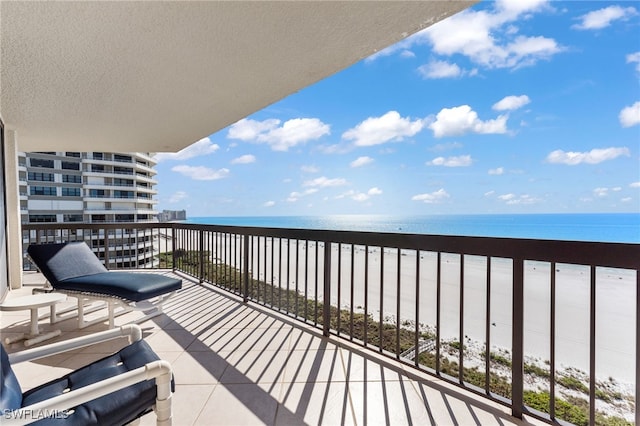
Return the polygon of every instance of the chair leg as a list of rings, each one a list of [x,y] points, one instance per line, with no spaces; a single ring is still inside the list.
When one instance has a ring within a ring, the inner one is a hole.
[[[157,393],[155,409],[156,417],[156,424],[159,426],[171,426],[172,422],[171,391],[171,373],[167,373],[156,377],[156,381]]]

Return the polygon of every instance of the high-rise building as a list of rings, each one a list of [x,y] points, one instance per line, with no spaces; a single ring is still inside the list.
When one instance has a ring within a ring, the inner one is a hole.
[[[21,223],[93,223],[142,222],[157,221],[155,179],[156,172],[154,168],[157,162],[150,153],[59,152],[18,153]],[[133,266],[153,261],[153,244],[140,244],[139,238],[152,238],[142,235],[121,233],[109,237],[115,249],[108,256],[111,266]],[[104,231],[93,231],[81,237],[91,245],[100,258],[104,258]],[[34,236],[24,238],[30,241]],[[51,239],[59,239],[54,234]]]

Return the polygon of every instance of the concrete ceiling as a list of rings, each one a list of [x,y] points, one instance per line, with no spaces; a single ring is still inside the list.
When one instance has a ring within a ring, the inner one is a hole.
[[[19,149],[23,151],[50,150],[175,152],[299,90],[335,73],[415,32],[470,6],[476,1],[306,2],[114,2],[59,2],[1,1],[0,6],[0,114],[7,129],[16,131]]]

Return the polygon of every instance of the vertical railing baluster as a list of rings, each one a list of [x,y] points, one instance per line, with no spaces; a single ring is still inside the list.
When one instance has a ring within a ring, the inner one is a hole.
[[[323,336],[328,337],[330,333],[330,324],[331,282],[331,241],[324,241],[324,272],[323,281],[324,285],[323,294]]]
[[[636,409],[640,406],[640,269],[636,269],[636,307],[635,305],[636,313],[636,331],[635,336],[636,340],[635,351],[635,392],[635,425],[640,425],[640,410]]]
[[[523,381],[523,326],[524,318],[523,314],[524,302],[524,258],[513,256],[513,267],[512,316],[512,409],[512,415],[517,418],[521,419],[523,415],[524,396]]]
[[[352,242],[350,253],[351,253],[350,264],[350,316],[350,341],[353,341],[354,335],[354,281],[355,273],[354,269],[355,263],[355,246]]]
[[[243,299],[244,303],[248,303],[249,289],[249,235],[245,233],[244,237],[243,254],[243,286],[244,284]]]
[[[170,230],[171,230],[172,252],[171,257],[172,255],[172,271],[175,272],[177,268],[176,265],[176,256],[177,236],[178,236],[180,231],[175,228],[175,225],[172,224]]]
[[[400,355],[400,331],[401,319],[400,321],[401,301],[401,249],[397,247],[397,272],[396,279],[397,283],[396,292],[396,304],[397,302],[396,311],[396,358],[399,359]],[[417,357],[417,351],[416,354]]]
[[[110,269],[109,264],[109,235],[108,231],[105,227],[103,230],[105,238],[104,237],[105,247],[105,257],[104,255],[106,269]]]
[[[420,250],[416,250],[415,281],[415,328],[414,347],[417,352],[419,350],[420,328],[420,263],[420,256],[421,258]],[[414,364],[417,369],[419,365],[419,354],[420,353],[416,352],[414,358]]]
[[[198,232],[199,254],[199,269],[198,274],[199,283],[201,284],[203,283],[204,275],[204,230],[200,229]]]
[[[363,321],[364,325],[363,336],[364,345],[366,348],[368,341],[368,311],[369,313],[368,304],[368,281],[369,275],[368,271],[369,255],[369,246],[365,245],[364,273],[365,274],[364,279],[364,316]]]
[[[290,315],[290,284],[291,278],[290,280],[291,262],[291,244],[292,240],[287,238],[286,269],[286,313]]]
[[[460,257],[460,272],[459,270],[460,278],[459,307],[459,362],[458,377],[460,384],[464,384],[464,264],[465,256],[461,252]]]
[[[380,246],[380,280],[379,303],[379,335],[378,337],[379,341],[378,346],[378,350],[381,354],[383,351],[383,339],[384,317],[384,260],[384,247]]]
[[[441,324],[441,252],[437,252],[436,279],[436,343],[435,347],[436,355],[435,366],[436,374],[439,375],[440,373],[440,356]]]
[[[295,265],[294,269],[295,273],[295,295],[294,293],[295,300],[294,307],[295,317],[297,318],[300,316],[299,311],[299,253],[300,245],[299,247],[300,240],[296,238],[295,241],[295,248],[296,252],[295,259]]]
[[[487,255],[486,262],[486,287],[485,304],[486,302],[485,311],[485,392],[488,396],[491,392],[490,385],[490,376],[491,372],[490,363],[491,322],[491,257]]]
[[[317,326],[318,322],[318,307],[319,273],[319,241],[315,241],[315,269],[314,298],[315,302],[314,307],[314,325]]]
[[[336,324],[337,335],[340,336],[341,334],[341,286],[342,282],[341,278],[342,272],[342,243],[338,243],[338,257],[337,261],[338,265],[337,268],[337,275],[338,273],[337,280],[337,326]]]
[[[305,238],[305,263],[304,290],[305,297],[304,298],[305,302],[304,307],[304,315],[305,323],[308,319],[308,276],[309,262],[308,264],[309,241]]]
[[[590,351],[589,374],[589,424],[594,425],[595,423],[595,404],[596,382],[596,267],[592,264],[590,267]]]
[[[549,365],[550,371],[549,378],[550,376],[550,404],[549,411],[551,420],[555,420],[555,373],[556,369],[555,364],[555,342],[556,320],[556,262],[551,262],[550,267],[550,344],[550,361]]]

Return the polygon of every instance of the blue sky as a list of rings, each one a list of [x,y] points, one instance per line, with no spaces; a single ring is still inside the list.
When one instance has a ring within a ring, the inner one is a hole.
[[[189,216],[242,216],[360,214],[442,214],[640,212],[640,9],[637,2],[507,0],[483,2],[376,54],[335,75],[286,98],[178,152],[157,154],[159,209],[186,209]]]

